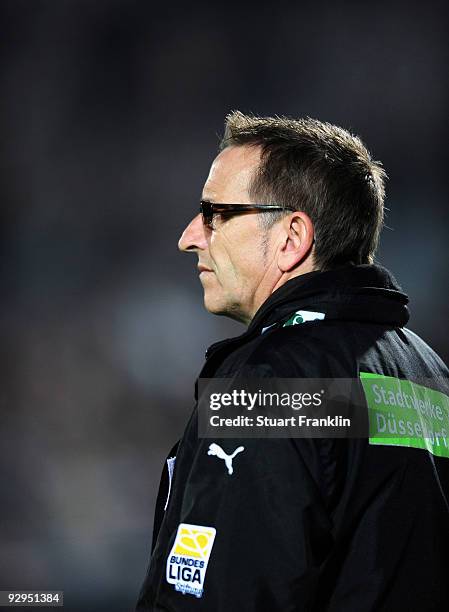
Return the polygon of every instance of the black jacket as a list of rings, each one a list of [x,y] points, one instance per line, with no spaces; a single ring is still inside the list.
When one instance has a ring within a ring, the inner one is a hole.
[[[334,612],[439,611],[448,607],[449,489],[448,432],[432,445],[418,435],[420,448],[409,447],[404,436],[399,440],[337,439],[286,439],[218,440],[228,458],[243,444],[245,450],[233,459],[234,472],[231,477],[221,457],[209,456],[210,439],[197,439],[197,413],[194,409],[178,448],[173,449],[176,460],[169,501],[164,512],[170,480],[165,467],[157,504],[152,557],[137,607],[137,611],[280,612],[330,611]],[[289,378],[358,378],[361,372],[378,374],[396,385],[410,380],[446,394],[449,371],[439,357],[414,333],[404,328],[408,320],[407,298],[387,271],[379,266],[351,266],[328,272],[310,273],[291,280],[268,297],[243,335],[215,344],[208,351],[200,378],[231,377],[238,373]],[[324,313],[324,319],[284,326],[298,310]],[[449,425],[447,396],[439,394],[443,428]]]

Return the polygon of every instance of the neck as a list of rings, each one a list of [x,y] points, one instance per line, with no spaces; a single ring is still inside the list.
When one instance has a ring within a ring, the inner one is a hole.
[[[316,271],[316,269],[312,262],[309,259],[296,269],[290,272],[284,273],[282,275],[275,284],[272,289],[270,293],[271,294],[290,280],[297,277],[310,272]]]
[[[256,313],[262,305],[268,298],[272,294],[279,288],[292,279],[310,272],[317,271],[310,259],[307,259],[301,266],[289,272],[283,272],[279,271],[277,278],[273,279],[270,284],[261,283],[256,293],[251,311],[245,318],[241,317],[240,321],[246,325],[250,324]]]

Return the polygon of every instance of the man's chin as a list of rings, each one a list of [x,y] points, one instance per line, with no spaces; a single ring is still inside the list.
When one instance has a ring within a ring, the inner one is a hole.
[[[209,295],[206,290],[204,293],[204,304],[205,308],[209,313],[217,315],[224,315],[226,314],[225,310],[224,305],[220,300]]]
[[[208,295],[207,290],[204,295],[204,305],[207,311],[212,314],[219,316],[224,316],[230,318],[239,322],[246,323],[247,319],[242,313],[241,310],[240,305],[236,304],[231,304]]]

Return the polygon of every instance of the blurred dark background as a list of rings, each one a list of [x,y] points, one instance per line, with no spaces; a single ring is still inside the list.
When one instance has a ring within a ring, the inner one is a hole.
[[[261,114],[306,115],[337,123],[359,134],[389,173],[387,205],[389,209],[378,260],[392,269],[411,298],[411,327],[449,359],[447,261],[448,254],[446,133],[448,48],[444,3],[325,3],[315,2],[233,5],[177,4],[127,0],[0,0],[1,291],[0,474],[1,478],[0,555],[0,589],[64,589],[67,610],[122,612],[133,606],[146,569],[151,540],[152,517],[160,470],[169,448],[180,434],[193,405],[193,381],[201,366],[205,348],[215,340],[244,331],[240,325],[206,314],[202,306],[202,293],[193,258],[177,253],[177,240],[186,223],[196,211],[201,188],[216,150],[225,114],[234,109]]]

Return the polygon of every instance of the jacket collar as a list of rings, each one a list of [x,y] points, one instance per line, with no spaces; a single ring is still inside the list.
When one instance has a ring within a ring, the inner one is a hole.
[[[326,320],[360,321],[397,327],[404,327],[409,320],[408,298],[389,271],[379,265],[350,265],[323,272],[312,272],[293,278],[274,292],[259,308],[246,331],[239,336],[213,344],[206,353],[206,358],[225,345],[244,343],[249,338],[260,334],[264,328],[286,321],[296,310],[307,310],[324,313]]]
[[[312,272],[292,279],[273,293],[258,310],[247,331],[271,324],[284,318],[297,309],[317,311],[324,313],[326,319],[334,319],[360,321],[403,327],[409,321],[408,297],[401,289],[391,273],[383,267],[375,265],[352,265],[324,272]]]

